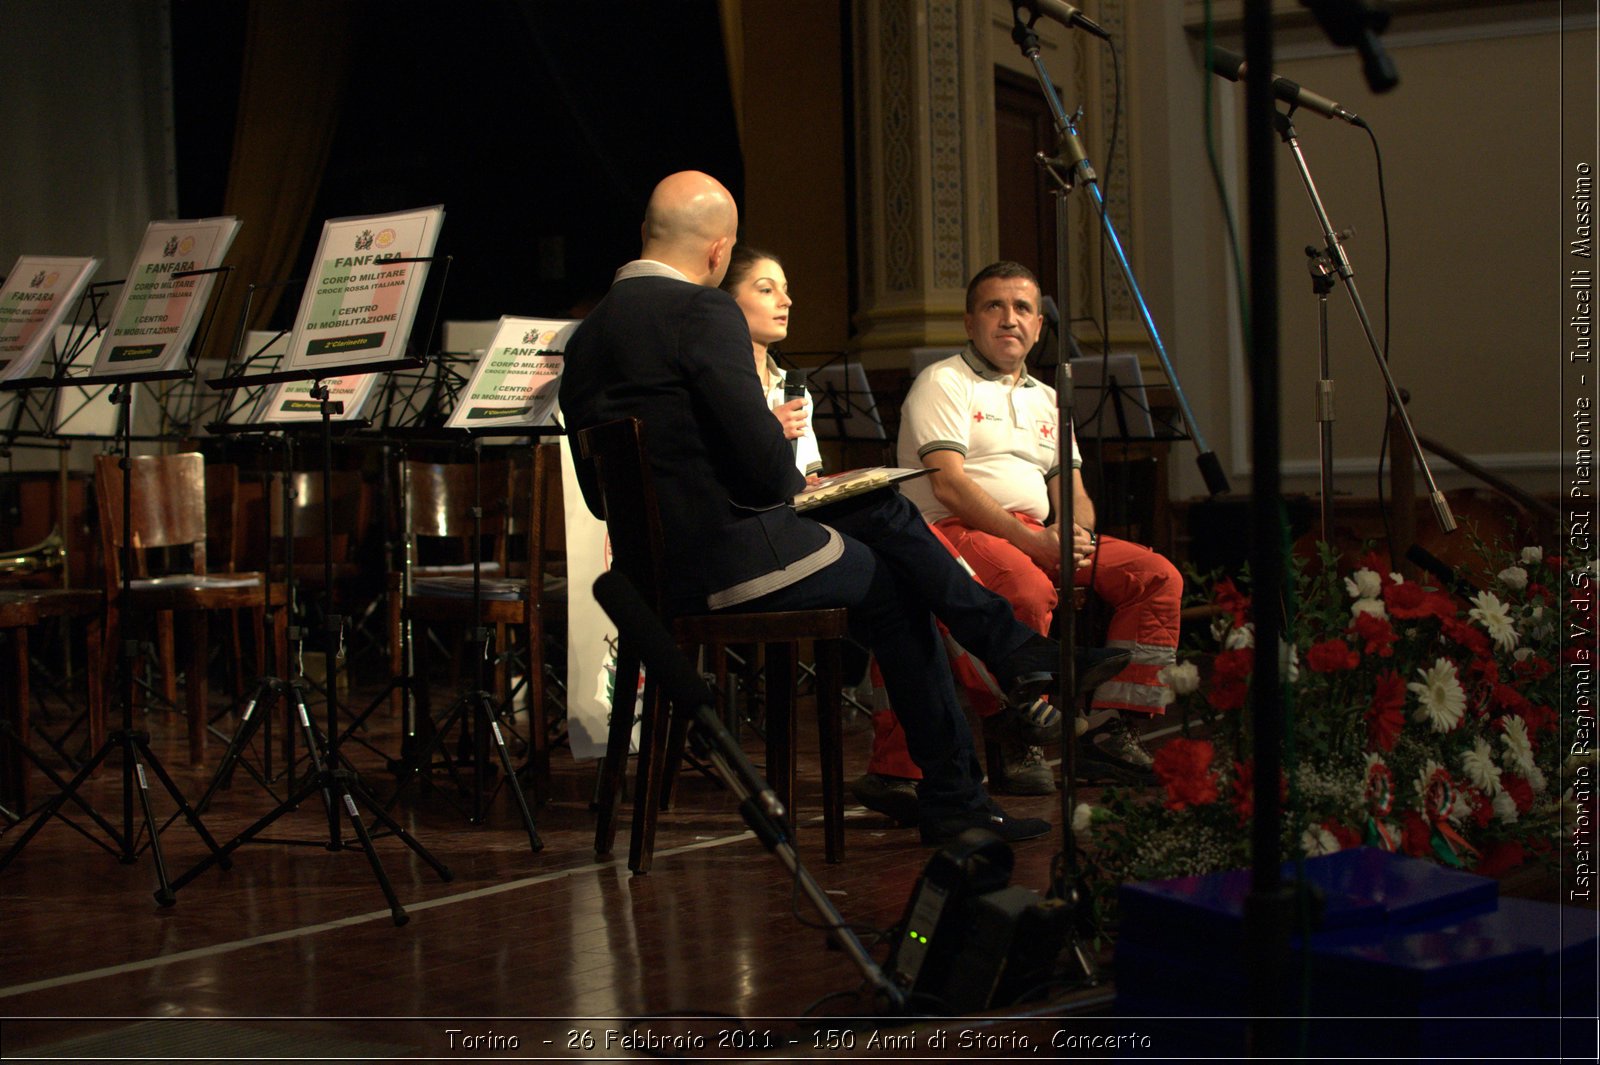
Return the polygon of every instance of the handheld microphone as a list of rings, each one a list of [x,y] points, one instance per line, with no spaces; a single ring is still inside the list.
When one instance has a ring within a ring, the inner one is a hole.
[[[1061,0],[1012,0],[1014,10],[1019,16],[1022,9],[1027,9],[1029,13],[1028,21],[1029,25],[1042,16],[1057,22],[1070,29],[1079,28],[1095,36],[1107,41],[1111,40],[1109,33],[1075,7]]]
[[[796,399],[804,398],[806,394],[805,375],[802,370],[792,369],[785,372],[783,395],[786,403]],[[795,439],[790,441],[792,452],[798,457],[799,440]]]
[[[805,378],[804,371],[796,370],[786,370],[784,380],[784,397],[786,402],[798,398],[802,398],[806,395]]]
[[[1341,107],[1338,103],[1304,88],[1291,80],[1273,75],[1271,87],[1274,96],[1294,106],[1302,107],[1329,118],[1337,118],[1352,125],[1365,127],[1366,123],[1355,114]],[[1224,49],[1217,48],[1212,51],[1211,71],[1231,81],[1238,81],[1247,74],[1247,65],[1244,57]]]

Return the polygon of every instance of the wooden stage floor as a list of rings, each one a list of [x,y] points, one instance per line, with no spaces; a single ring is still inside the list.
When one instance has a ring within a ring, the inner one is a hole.
[[[267,835],[296,843],[255,842],[238,850],[232,870],[210,869],[180,890],[171,909],[155,905],[156,870],[148,851],[127,866],[58,820],[47,825],[0,875],[0,1057],[303,1058],[381,1061],[471,1055],[514,1057],[746,1056],[761,1059],[868,1055],[873,1034],[915,1031],[874,1021],[860,972],[843,952],[830,948],[784,869],[744,829],[731,797],[706,778],[686,771],[675,809],[663,815],[653,872],[637,878],[626,871],[627,819],[620,828],[616,858],[593,853],[592,764],[575,764],[564,748],[556,750],[552,800],[535,811],[545,848],[535,855],[503,791],[486,825],[475,828],[436,796],[411,791],[396,816],[454,875],[446,883],[395,838],[379,839],[376,849],[410,920],[396,928],[366,857],[344,829],[345,849],[330,852],[327,819],[317,799],[277,822]],[[846,860],[832,867],[823,862],[813,728],[801,738],[800,857],[850,922],[883,929],[898,919],[915,879],[933,852],[908,831],[855,807],[848,818]],[[264,789],[241,773],[204,816],[209,831],[223,843],[277,805]],[[186,765],[181,717],[153,713],[140,718],[159,757],[191,801],[203,791],[211,771]],[[1054,999],[1049,1019],[985,1021],[978,1030],[1004,1032],[1020,1024],[1047,1041],[1062,1015],[1103,1013],[1108,994],[1103,987]],[[1017,845],[1014,883],[1043,890],[1059,836]],[[161,835],[168,871],[176,879],[206,854],[197,835],[180,820]],[[120,757],[94,775],[84,794],[114,823],[122,817]],[[395,782],[378,755],[346,745],[366,781],[385,798]],[[1060,822],[1059,798],[1007,799],[1014,811]],[[847,742],[847,780],[862,770],[871,737],[862,723]],[[380,751],[395,747],[393,723],[379,716],[372,739]],[[159,818],[173,806],[151,779]],[[685,1054],[684,1033],[708,1040]],[[0,836],[2,852],[22,830]],[[936,1059],[983,1057],[952,1051]]]

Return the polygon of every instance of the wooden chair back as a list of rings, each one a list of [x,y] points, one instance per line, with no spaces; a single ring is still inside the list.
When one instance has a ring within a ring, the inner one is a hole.
[[[352,562],[370,532],[373,494],[360,470],[334,470],[330,482],[333,512],[332,558],[337,562]],[[322,472],[318,471],[302,471],[291,474],[289,530],[295,539],[295,558],[297,563],[324,562],[324,527],[326,507]],[[274,476],[270,502],[272,535],[275,546],[284,534],[281,477]]]
[[[663,539],[654,481],[647,471],[642,423],[634,417],[605,423],[579,431],[576,435],[578,459],[592,464],[600,488],[606,526],[614,568],[626,575],[659,613],[663,606],[661,575]]]
[[[487,541],[482,561],[496,563],[503,572],[507,562],[507,540],[511,527],[512,494],[509,463],[502,458],[481,463],[481,486],[475,494],[473,463],[437,463],[407,460],[404,465],[402,513],[409,513],[409,527],[405,530],[414,558],[420,541],[455,542],[455,557],[449,561],[464,563],[471,561],[470,539],[473,534],[475,495],[481,497],[482,514],[479,531]]]
[[[131,511],[128,530],[123,529],[123,476],[119,456],[98,454],[95,459],[96,493],[109,588],[115,589],[121,582],[121,552],[125,535],[135,550],[136,575],[148,574],[147,552],[152,549],[185,547],[190,549],[190,573],[206,574],[206,477],[203,457],[198,451],[162,456],[137,456],[130,460]]]

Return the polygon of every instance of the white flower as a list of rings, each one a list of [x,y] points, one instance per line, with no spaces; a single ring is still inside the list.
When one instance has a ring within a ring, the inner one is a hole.
[[[1084,834],[1089,832],[1095,812],[1093,807],[1087,803],[1078,803],[1074,810],[1072,826],[1075,834]]]
[[[1534,793],[1541,793],[1545,791],[1548,785],[1547,779],[1540,768],[1536,765],[1530,766],[1527,774],[1527,778]]]
[[[1504,823],[1512,823],[1518,820],[1519,816],[1515,801],[1510,794],[1502,789],[1493,796],[1492,806],[1495,816]]]
[[[1335,853],[1341,849],[1339,842],[1331,832],[1319,825],[1307,827],[1301,838],[1302,850],[1307,857],[1315,857]]]
[[[1496,575],[1496,579],[1510,589],[1519,591],[1525,589],[1528,584],[1528,574],[1526,569],[1514,565],[1499,571]]]
[[[1354,572],[1352,576],[1345,579],[1345,586],[1352,599],[1370,599],[1378,597],[1381,593],[1382,587],[1382,576],[1370,569],[1363,568]]]
[[[1200,683],[1199,671],[1193,663],[1173,663],[1162,668],[1158,674],[1158,679],[1168,685],[1172,692],[1179,695],[1188,695],[1198,690]]]
[[[1414,782],[1414,789],[1417,795],[1420,805],[1425,805],[1429,783],[1437,772],[1443,768],[1438,762],[1429,759],[1424,764]]]
[[[1387,618],[1386,607],[1380,598],[1363,598],[1355,601],[1351,607],[1351,614],[1353,618],[1365,614],[1371,614],[1381,619]]]
[[[1221,615],[1214,618],[1211,624],[1211,633],[1213,638],[1220,643],[1224,641],[1232,626],[1232,617],[1227,615]]]
[[[1520,775],[1528,778],[1536,768],[1525,721],[1518,714],[1505,716],[1502,722],[1503,732],[1501,739],[1505,749],[1503,761]]]
[[[1469,612],[1469,617],[1481,624],[1500,650],[1509,651],[1518,644],[1518,635],[1511,621],[1507,607],[1492,593],[1484,591],[1472,598],[1473,607]]]
[[[1405,583],[1405,578],[1401,573],[1392,571],[1389,575],[1392,583],[1397,585]]]
[[[1461,764],[1468,779],[1487,795],[1494,796],[1502,790],[1500,769],[1495,763],[1493,757],[1493,749],[1487,740],[1480,736],[1475,740],[1473,748],[1464,752],[1461,757]]]
[[[1441,656],[1430,669],[1418,671],[1423,681],[1409,683],[1407,689],[1417,694],[1419,705],[1413,716],[1414,720],[1429,723],[1436,732],[1449,732],[1461,722],[1465,707],[1465,694],[1459,681],[1455,665]]]
[[[1533,565],[1543,561],[1543,551],[1541,546],[1527,546],[1522,549],[1520,556],[1520,560],[1525,564]]]
[[[1524,662],[1534,656],[1535,652],[1533,648],[1527,647],[1519,647],[1512,652],[1513,659],[1517,662]],[[1541,608],[1534,608],[1537,610]]]
[[[1224,644],[1225,649],[1232,650],[1250,648],[1255,646],[1254,629],[1253,623],[1248,623],[1243,626],[1228,631]]]

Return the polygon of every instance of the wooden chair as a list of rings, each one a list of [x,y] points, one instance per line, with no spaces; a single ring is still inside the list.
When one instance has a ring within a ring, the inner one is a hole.
[[[96,456],[96,492],[105,558],[107,613],[104,647],[118,648],[123,612],[151,614],[168,609],[183,617],[189,626],[186,697],[190,761],[203,763],[207,721],[209,632],[207,614],[211,610],[249,610],[254,615],[263,609],[265,590],[261,573],[238,573],[229,576],[252,583],[221,587],[181,583],[145,583],[151,575],[150,549],[186,549],[189,557],[185,575],[200,576],[207,574],[204,462],[199,452],[162,456],[143,456],[130,459],[131,528],[123,529],[123,474],[118,456]],[[121,579],[122,547],[125,536],[134,545],[134,583],[125,602],[122,598]],[[287,661],[285,614],[277,611],[275,630],[279,661]],[[114,676],[117,654],[102,655],[102,669]],[[283,590],[275,585],[272,591],[275,601],[282,601]]]
[[[0,736],[0,805],[7,810],[8,820],[15,821],[27,808],[30,800],[29,765],[23,750],[29,745],[30,731],[29,653],[28,630],[40,620],[33,599],[21,592],[0,593],[0,633],[9,638],[11,657],[10,668],[0,668],[0,717],[7,723],[9,736]]]
[[[755,643],[765,646],[767,657],[767,778],[793,821],[796,732],[794,707],[796,654],[801,641],[815,640],[817,709],[822,769],[826,860],[840,862],[844,850],[840,646],[847,632],[847,613],[843,608],[769,613],[721,613],[671,618],[672,635],[684,649]],[[600,486],[616,569],[627,575],[659,614],[663,612],[662,573],[663,540],[654,483],[650,476],[642,423],[630,417],[577,432],[578,455],[593,464]],[[634,796],[635,810],[628,865],[637,874],[651,868],[658,811],[668,799],[684,743],[688,717],[669,713],[664,692],[647,675]],[[640,665],[636,651],[625,635],[620,640],[607,750],[601,768],[595,850],[602,855],[611,853],[615,835],[615,811],[631,739],[634,704]]]
[[[522,472],[502,458],[481,464],[481,514],[483,598],[474,618],[470,568],[474,497],[474,470],[470,463],[445,464],[406,460],[402,485],[402,512],[411,515],[403,549],[412,560],[432,546],[434,558],[412,566],[413,590],[408,598],[400,595],[401,572],[390,574],[389,627],[392,673],[400,677],[404,672],[403,622],[495,626],[494,688],[504,711],[511,706],[509,650],[514,640],[522,648],[529,691],[528,762],[533,772],[536,796],[542,797],[548,776],[548,728],[544,671],[544,577],[546,513],[552,475],[547,445],[536,446],[530,471]],[[526,542],[525,560],[513,559],[510,548],[514,534]],[[428,712],[425,676],[419,679],[419,714]],[[441,577],[454,588],[429,587],[429,581]],[[392,701],[397,711],[401,694],[397,692]],[[413,636],[418,651],[423,646],[419,636]]]

